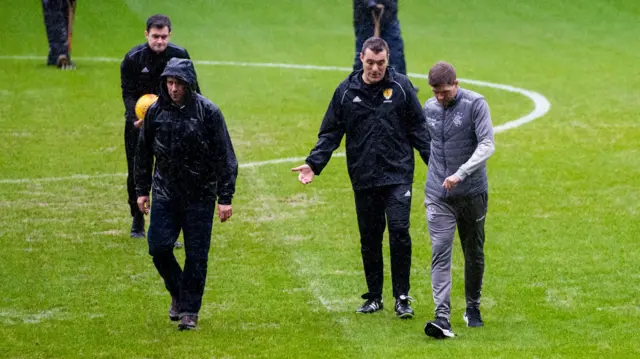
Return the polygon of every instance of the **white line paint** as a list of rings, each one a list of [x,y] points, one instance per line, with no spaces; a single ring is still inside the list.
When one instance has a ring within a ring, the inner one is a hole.
[[[87,180],[100,178],[121,177],[126,177],[128,173],[114,173],[110,174],[96,174],[92,175],[82,174],[78,174],[67,176],[56,177],[36,178],[10,179],[0,179],[0,184],[26,184],[30,183],[53,182],[72,180]],[[269,160],[243,163],[239,164],[239,168],[254,168],[274,164],[298,162],[304,161],[307,157],[287,157],[289,158],[284,158]],[[342,152],[333,153],[333,157],[344,157],[346,153]]]
[[[530,99],[534,104],[534,111],[522,117],[494,127],[494,132],[498,133],[521,126],[545,115],[551,107],[550,103],[542,94],[513,86],[469,79],[459,78],[460,82],[507,91],[520,94]],[[349,72],[352,68],[342,67],[273,63],[234,62],[230,61],[201,61],[195,60],[195,65],[220,66],[251,67],[311,70],[320,71],[338,71]],[[82,174],[60,177],[38,178],[8,179],[0,179],[0,184],[15,184],[49,182],[72,180],[86,180],[98,178],[117,177],[125,177],[127,173],[115,173],[113,174],[96,174],[92,175]],[[290,157],[264,161],[252,162],[240,164],[239,168],[251,168],[274,164],[297,162],[303,161],[305,157]],[[74,57],[75,61],[119,63],[122,59],[105,57]],[[0,55],[0,60],[32,60],[45,61],[45,56],[19,55],[14,56]],[[427,75],[422,74],[410,73],[408,75],[416,78],[427,79]],[[335,153],[334,157],[344,157],[345,153]]]

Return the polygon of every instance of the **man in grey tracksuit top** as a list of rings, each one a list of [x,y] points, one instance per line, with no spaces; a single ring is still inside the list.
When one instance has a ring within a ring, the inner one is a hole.
[[[488,200],[488,187],[486,161],[495,151],[493,131],[489,109],[486,101],[482,95],[459,87],[454,67],[446,62],[439,62],[429,70],[429,83],[435,95],[425,103],[424,110],[429,130],[430,152],[425,199],[427,222],[432,245],[432,256],[431,273],[433,296],[435,304],[435,319],[425,324],[425,334],[437,338],[454,337],[449,321],[450,306],[452,250],[455,230],[457,226],[465,259],[465,286],[466,308],[464,318],[469,327],[483,326],[479,309],[484,267],[484,226]]]

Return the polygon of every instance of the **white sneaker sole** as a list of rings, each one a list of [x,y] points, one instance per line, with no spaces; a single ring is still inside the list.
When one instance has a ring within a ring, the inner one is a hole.
[[[424,330],[426,335],[437,339],[451,338],[455,337],[455,334],[450,330],[443,328],[442,328],[436,324],[431,322],[430,322],[425,325],[425,326]]]

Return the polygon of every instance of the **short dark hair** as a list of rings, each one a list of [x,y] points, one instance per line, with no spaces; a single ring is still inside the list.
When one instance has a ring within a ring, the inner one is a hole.
[[[428,75],[428,79],[429,85],[433,87],[441,85],[453,85],[456,80],[456,71],[452,65],[444,61],[440,61],[435,64],[429,71]]]
[[[161,14],[155,14],[157,15],[150,16],[147,20],[146,25],[146,29],[147,33],[151,28],[163,29],[164,27],[168,27],[170,33],[171,31],[171,23],[170,18],[166,16]]]
[[[363,55],[368,48],[376,54],[381,53],[379,52],[386,51],[388,55],[389,53],[389,47],[386,41],[379,37],[370,37],[363,43],[361,52]]]

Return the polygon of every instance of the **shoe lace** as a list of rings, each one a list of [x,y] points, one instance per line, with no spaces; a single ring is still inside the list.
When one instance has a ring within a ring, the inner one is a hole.
[[[405,306],[409,306],[413,300],[415,299],[411,297],[406,295],[400,295],[396,303],[396,307]]]

